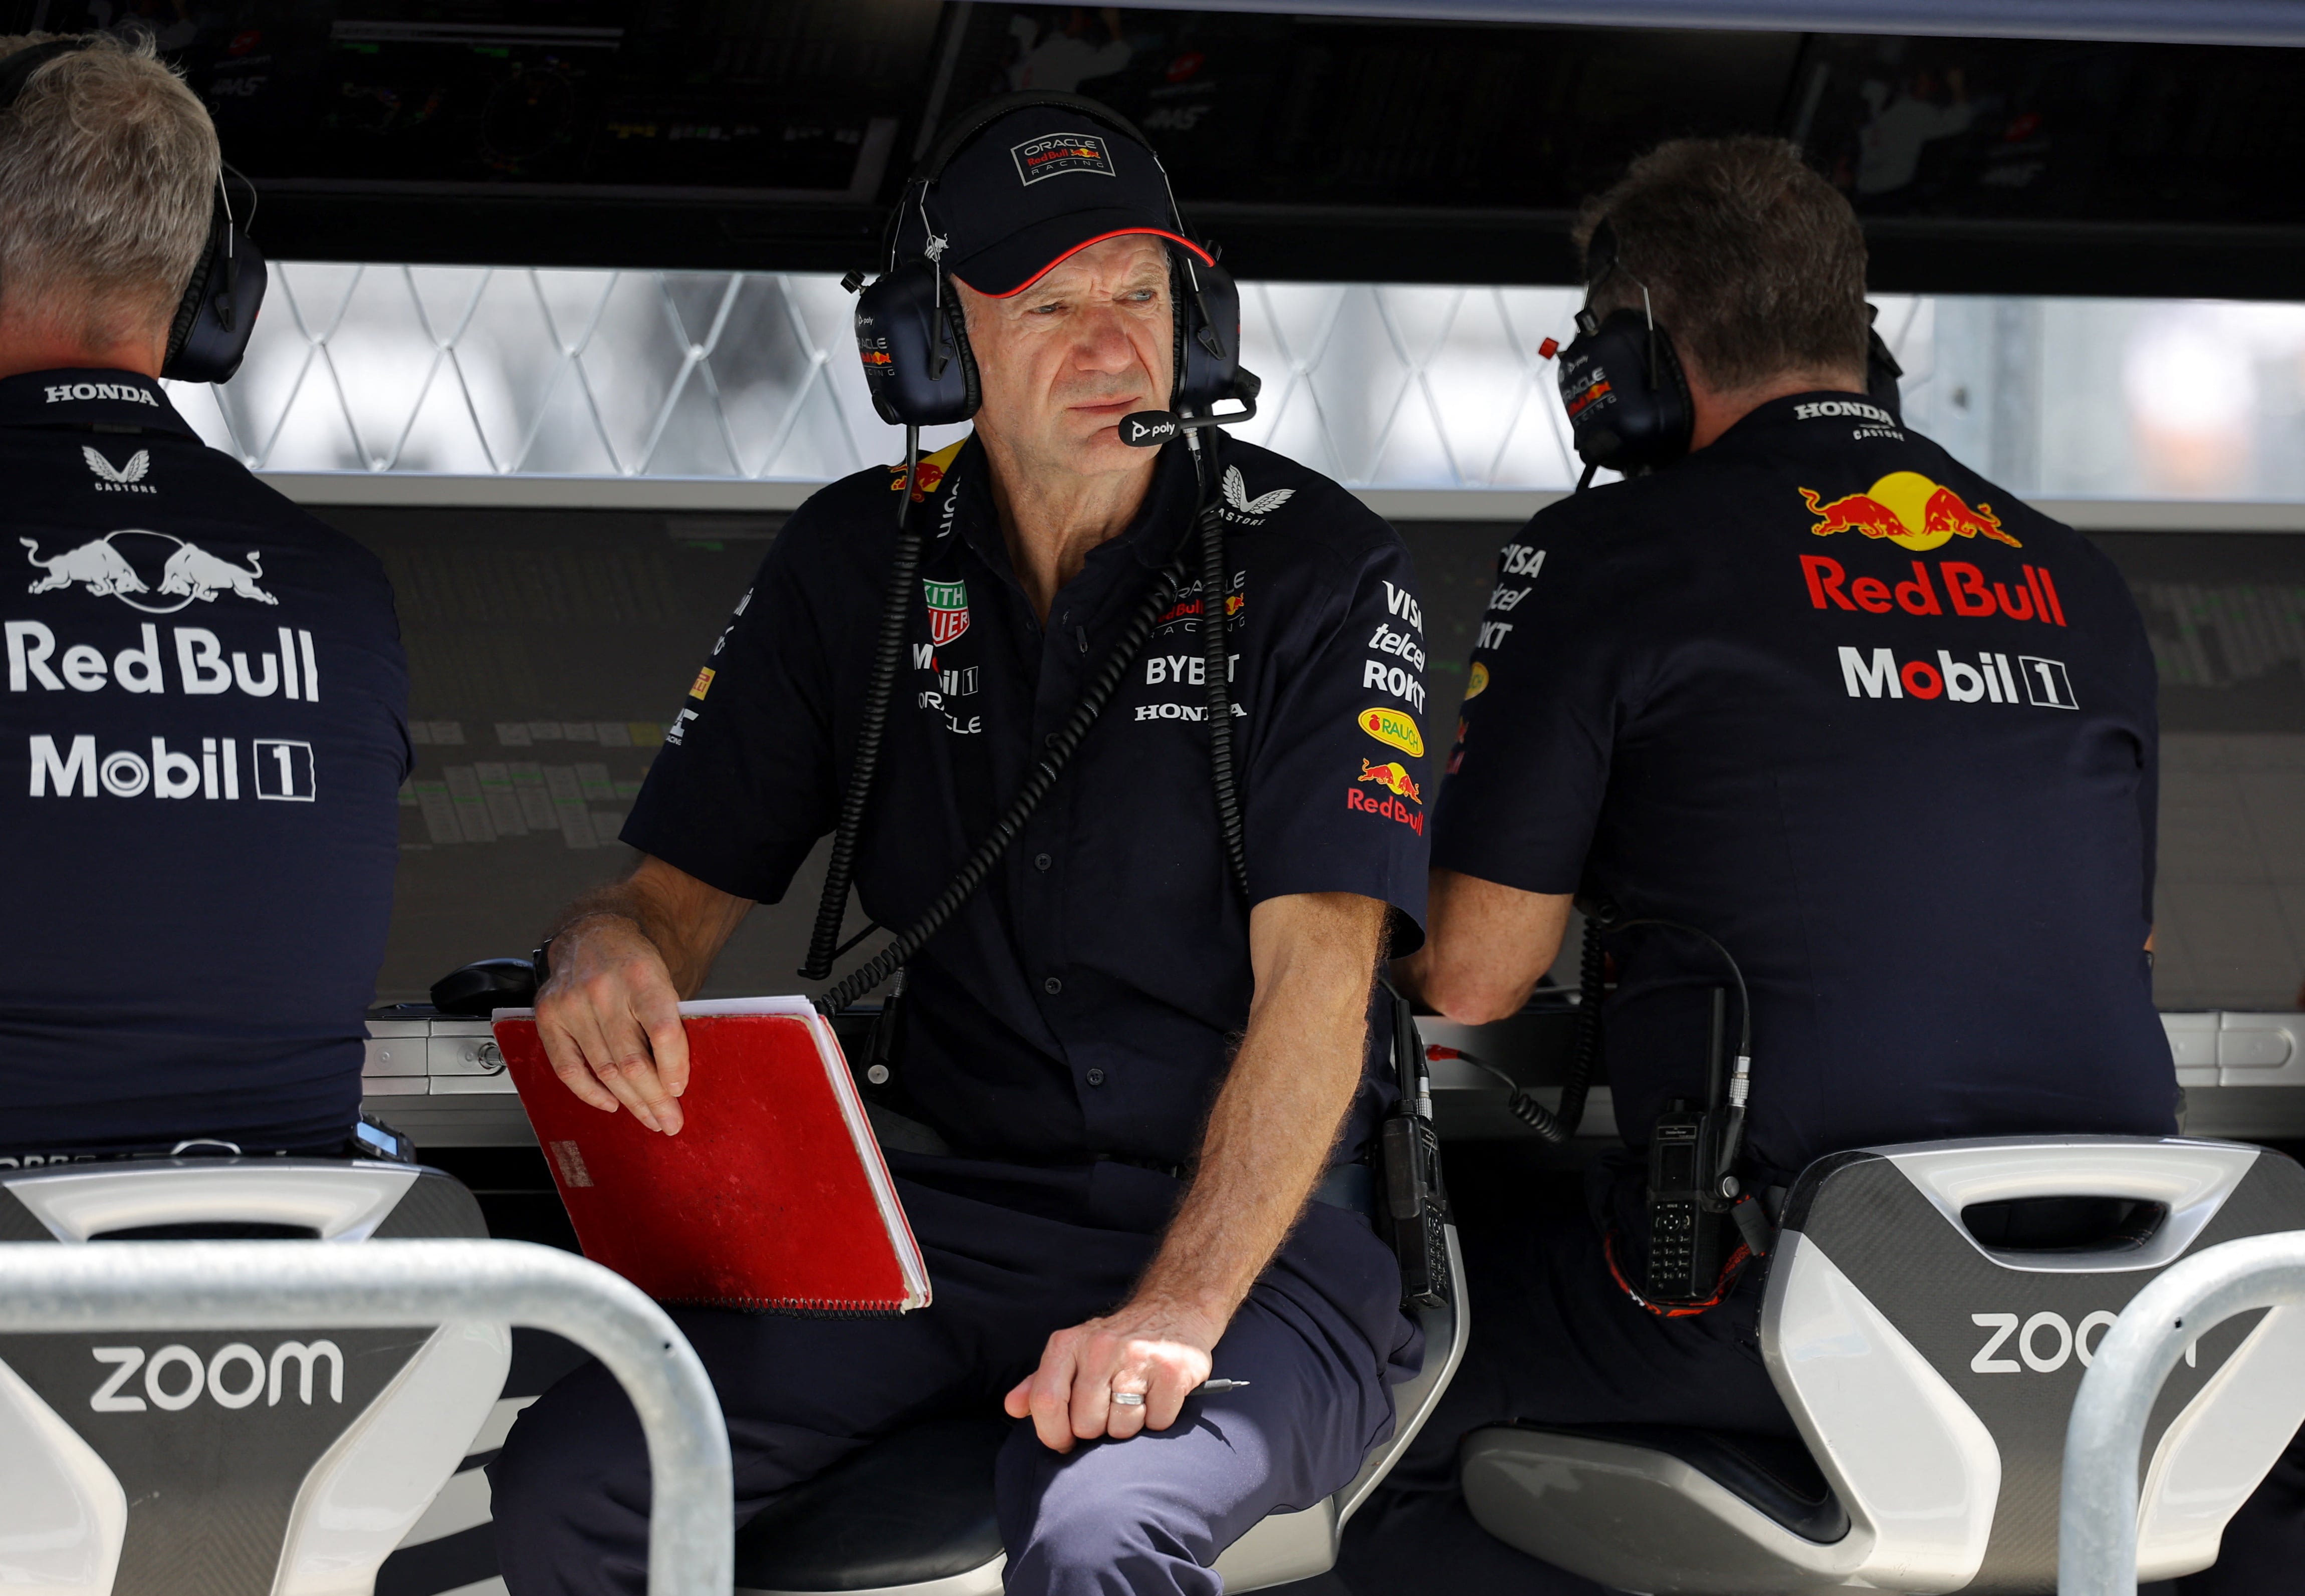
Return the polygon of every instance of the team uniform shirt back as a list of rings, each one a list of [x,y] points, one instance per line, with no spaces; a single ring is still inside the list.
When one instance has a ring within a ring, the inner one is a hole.
[[[906,1042],[898,1078],[910,1107],[964,1151],[1041,1165],[1110,1155],[1179,1165],[1191,1159],[1251,1000],[1247,904],[1229,880],[1211,773],[1200,607],[1225,604],[1250,900],[1323,891],[1361,894],[1397,908],[1396,947],[1419,940],[1426,877],[1423,624],[1406,551],[1391,528],[1329,480],[1279,456],[1228,439],[1221,449],[1230,590],[1212,596],[1188,580],[1066,769],[988,879],[908,965]],[[971,438],[923,462],[911,513],[930,534],[857,856],[861,906],[881,926],[901,929],[920,915],[991,828],[1165,566],[1186,550],[1198,571],[1192,464],[1180,444],[1165,448],[1144,505],[1126,532],[1093,549],[1041,624],[1010,567],[982,448]],[[623,840],[730,894],[776,903],[815,841],[832,828],[851,769],[896,536],[897,468],[878,468],[832,484],[794,514],[697,678],[625,828]],[[1346,1152],[1365,1140],[1384,1093],[1374,1052]]]
[[[1779,1180],[1824,1152],[1867,1144],[1986,1133],[2169,1133],[2177,1099],[2171,1054],[2152,1003],[2148,955],[2156,792],[2156,672],[2139,611],[2114,566],[2074,531],[2028,509],[1868,403],[1815,393],[1770,403],[1668,471],[1578,495],[1542,512],[1502,550],[1436,816],[1435,865],[1534,893],[1600,892],[1626,915],[1681,921],[1717,938],[1741,965],[1753,996],[1752,1158]],[[1667,1097],[1704,1100],[1708,989],[1734,987],[1718,955],[1682,933],[1640,928],[1612,938],[1620,986],[1606,1012],[1606,1057],[1619,1129],[1638,1148]]]
[[[204,446],[151,379],[116,371],[65,370],[0,378],[0,463],[11,483],[5,545],[26,562],[0,595],[8,668],[0,734],[0,861],[11,902],[0,935],[0,1149],[95,1152],[216,1133],[268,1147],[317,1147],[344,1139],[358,1114],[364,1023],[389,916],[399,823],[396,790],[407,773],[406,670],[387,581],[375,556],[262,486],[232,457]]]

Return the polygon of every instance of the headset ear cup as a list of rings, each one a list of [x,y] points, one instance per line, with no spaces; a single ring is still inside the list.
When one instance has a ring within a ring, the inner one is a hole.
[[[949,330],[951,352],[963,381],[962,400],[968,417],[973,417],[982,405],[982,392],[979,370],[967,334],[965,310],[957,295],[948,284],[943,301]]]
[[[1656,395],[1659,417],[1655,457],[1642,463],[1655,467],[1670,464],[1687,455],[1694,431],[1694,406],[1685,371],[1669,332],[1661,327],[1643,331],[1654,341],[1654,353],[1661,377]]]
[[[264,254],[225,216],[220,202],[212,222],[208,245],[190,278],[172,324],[161,376],[171,380],[214,383],[227,381],[237,370],[251,340],[268,279]]]
[[[1572,342],[1560,355],[1559,382],[1578,454],[1586,463],[1621,471],[1669,465],[1687,454],[1693,431],[1693,407],[1684,369],[1664,328],[1651,329],[1640,310],[1618,310]]]
[[[1205,415],[1221,400],[1247,400],[1251,395],[1243,392],[1240,362],[1240,299],[1237,282],[1220,266],[1196,263],[1177,274],[1179,284],[1176,345],[1177,387],[1171,407]],[[1205,336],[1213,333],[1214,352]],[[1192,286],[1197,278],[1197,303]]]
[[[933,426],[964,422],[974,414],[981,396],[977,373],[960,310],[933,262],[919,259],[893,268],[860,292],[854,319],[855,331],[874,408],[882,420],[893,425]]]

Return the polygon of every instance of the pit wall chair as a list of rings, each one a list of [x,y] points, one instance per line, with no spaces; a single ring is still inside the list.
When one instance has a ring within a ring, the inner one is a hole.
[[[368,1596],[381,1565],[456,1468],[504,1386],[512,1340],[506,1324],[455,1321],[425,1329],[171,1332],[163,1321],[149,1330],[0,1335],[0,1583],[62,1596]],[[439,1171],[384,1162],[206,1158],[93,1164],[0,1173],[0,1242],[75,1246],[112,1241],[308,1240],[344,1246],[375,1240],[486,1236],[474,1197]]]
[[[2284,1155],[2246,1145],[2180,1139],[2031,1138],[1924,1142],[1836,1154],[1810,1166],[1790,1193],[1765,1295],[1761,1350],[1803,1442],[1656,1426],[1492,1427],[1468,1436],[1462,1454],[1464,1490],[1476,1521],[1518,1549],[1617,1591],[1692,1596],[1790,1595],[1850,1588],[1905,1592],[2046,1592],[2056,1590],[2059,1497],[2067,1415],[2099,1340],[2125,1305],[2178,1259],[2234,1238],[2305,1229],[2305,1171]],[[2224,1527],[2305,1421],[2305,1307],[2243,1313],[2203,1331],[2166,1382],[2147,1427],[2136,1577],[2165,1580],[2213,1564]]]

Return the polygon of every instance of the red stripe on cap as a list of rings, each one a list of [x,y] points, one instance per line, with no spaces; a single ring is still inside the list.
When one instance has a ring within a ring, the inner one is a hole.
[[[1163,229],[1149,227],[1134,227],[1118,229],[1096,236],[1063,251],[1017,287],[1003,293],[984,295],[989,298],[1004,299],[1024,293],[1065,260],[1094,245],[1120,236],[1148,235],[1167,239],[1186,247],[1204,264],[1214,267],[1217,261],[1206,250],[1186,237]],[[956,275],[956,279],[977,293],[983,293]]]

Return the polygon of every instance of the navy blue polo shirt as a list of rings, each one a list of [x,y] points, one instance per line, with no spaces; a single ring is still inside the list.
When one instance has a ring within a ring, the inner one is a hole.
[[[1175,1163],[1191,1159],[1252,997],[1247,905],[1228,880],[1211,778],[1198,614],[1212,598],[1227,604],[1250,898],[1344,891],[1387,902],[1405,917],[1396,945],[1419,941],[1426,879],[1423,624],[1406,550],[1390,527],[1333,483],[1282,457],[1229,440],[1221,445],[1231,590],[1213,597],[1189,582],[1065,772],[986,884],[911,963],[904,1088],[921,1113],[964,1150],[1046,1164],[1105,1153]],[[931,531],[861,843],[856,882],[863,908],[882,926],[903,927],[921,913],[985,835],[1164,565],[1188,547],[1198,569],[1190,460],[1172,443],[1134,524],[1093,550],[1041,625],[1010,568],[982,449],[971,440],[927,461],[914,513]],[[880,467],[830,485],[791,517],[695,683],[622,834],[625,841],[736,896],[777,902],[815,840],[832,828],[853,757],[896,533],[896,470]],[[1365,1135],[1381,1094],[1374,1069],[1348,1146]]]
[[[1853,395],[1812,394],[1770,403],[1670,471],[1561,500],[1538,515],[1503,548],[1436,818],[1435,865],[1535,893],[1597,889],[1627,914],[1684,921],[1718,938],[1742,965],[1754,1001],[1751,1150],[1781,1176],[1832,1150],[1931,1137],[2039,1132],[2167,1133],[2177,1098],[2170,1051],[2151,1001],[2148,957],[2156,809],[2156,672],[2139,612],[2114,566],[2073,530],[2038,514]],[[1687,936],[1641,929],[1612,938],[1621,983],[1606,1013],[1608,1064],[1620,1130],[1638,1147],[1665,1097],[1703,1098],[1708,987],[1730,984],[1717,956]]]
[[[0,378],[0,469],[9,483],[4,552],[21,560],[0,596],[7,686],[0,706],[0,868],[10,911],[0,918],[0,1150],[98,1150],[209,1133],[256,1147],[316,1147],[345,1137],[358,1113],[364,1014],[384,947],[397,851],[396,789],[407,772],[406,673],[387,580],[374,556],[260,484],[232,457],[204,446],[150,379],[118,371],[63,370]]]

